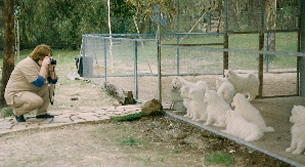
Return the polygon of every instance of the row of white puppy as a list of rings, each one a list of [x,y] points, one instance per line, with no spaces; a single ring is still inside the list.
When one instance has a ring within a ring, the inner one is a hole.
[[[255,75],[251,73],[244,75],[237,74],[235,71],[229,70],[224,71],[225,78],[221,78],[216,81],[216,85],[217,91],[209,89],[205,81],[200,80],[196,83],[189,82],[179,77],[175,77],[172,81],[173,88],[180,89],[180,94],[183,99],[183,104],[186,108],[188,112],[184,116],[196,121],[205,121],[204,125],[212,125],[216,127],[222,127],[227,129],[221,131],[234,136],[249,141],[255,141],[260,139],[264,134],[264,132],[273,132],[275,128],[268,127],[260,113],[250,102],[252,100],[258,95],[259,80]],[[285,150],[294,154],[300,154],[305,148],[305,141],[303,146],[298,146],[298,140],[294,139],[293,136],[299,136],[295,134],[292,134],[292,139],[291,146]],[[290,121],[293,121],[297,118],[291,116]],[[304,114],[305,112],[305,106],[304,108]]]
[[[186,108],[187,112],[185,116],[195,121],[205,121],[204,125],[212,125],[216,127],[225,127],[226,129],[222,131],[247,141],[254,141],[259,139],[263,136],[264,132],[271,132],[275,130],[271,127],[267,127],[263,118],[260,113],[249,101],[253,100],[257,96],[259,81],[257,77],[253,74],[241,75],[231,70],[225,70],[225,78],[218,79],[216,83],[217,91],[209,89],[205,81],[200,80],[196,83],[189,82],[179,77],[175,77],[172,82],[174,88],[180,88],[180,94],[183,99],[183,104]],[[249,98],[245,98],[247,94]],[[234,110],[230,108],[234,106]]]

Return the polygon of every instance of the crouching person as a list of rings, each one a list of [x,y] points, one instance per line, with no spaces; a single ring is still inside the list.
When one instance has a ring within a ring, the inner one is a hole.
[[[58,78],[55,71],[56,61],[50,57],[52,57],[52,50],[50,46],[42,44],[37,46],[31,53],[28,57],[24,59],[17,64],[12,72],[6,87],[4,95],[7,105],[12,108],[17,122],[26,122],[24,115],[32,111],[37,109],[36,117],[37,119],[54,118],[54,116],[47,113],[47,109],[50,103],[51,94],[50,96],[49,83],[56,84]]]

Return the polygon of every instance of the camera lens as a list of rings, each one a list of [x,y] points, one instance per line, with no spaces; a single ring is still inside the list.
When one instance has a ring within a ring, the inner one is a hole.
[[[52,65],[56,65],[57,63],[57,61],[51,57],[50,58],[50,64]]]

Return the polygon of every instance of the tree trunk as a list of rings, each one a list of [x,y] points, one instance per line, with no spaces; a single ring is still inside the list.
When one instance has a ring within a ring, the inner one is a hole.
[[[109,55],[111,60],[110,65],[111,65],[110,70],[111,68],[111,72],[112,74],[114,69],[113,65],[114,63],[112,51],[113,46],[112,35],[111,20],[111,1],[109,0],[107,2],[108,11],[107,15],[108,13],[108,22],[109,36],[110,40],[108,41],[110,42],[109,45]]]
[[[266,21],[267,30],[275,30],[276,28],[276,14],[277,0],[273,1],[274,0],[267,0],[266,3],[266,12],[267,16]],[[270,41],[268,42],[269,46],[268,47],[270,51],[275,51],[276,49],[276,37],[275,33],[270,33],[270,38],[268,40]]]
[[[15,62],[14,58],[15,52],[15,44],[14,25],[14,0],[5,0],[5,23],[4,30],[5,28],[4,37],[4,53],[3,64],[1,86],[0,106],[6,106],[6,103],[4,97],[4,92],[11,73],[13,71]]]

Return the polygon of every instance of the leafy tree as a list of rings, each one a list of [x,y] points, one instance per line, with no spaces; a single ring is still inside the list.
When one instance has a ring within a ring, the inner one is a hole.
[[[107,19],[107,0],[88,0],[84,1],[66,0],[15,0],[15,17],[19,20],[20,32],[21,48],[33,48],[38,44],[45,43],[57,48],[78,48],[81,43],[82,34],[108,34]],[[161,12],[162,33],[191,32],[203,32],[208,20],[212,20],[214,24],[222,25],[223,21],[220,16],[223,15],[223,0],[126,0],[111,0],[111,11],[112,32],[116,34],[141,33],[156,33],[158,24],[158,12]],[[250,0],[246,1],[238,0],[233,0],[229,2],[230,14],[230,30],[239,31],[248,30],[256,30],[260,23],[258,18],[259,8],[258,0]],[[296,0],[291,1],[277,0],[278,5],[276,13],[277,29],[281,26],[297,25],[297,14],[295,6],[298,4]],[[0,38],[0,48],[3,48],[3,38]],[[3,11],[0,15],[0,21],[4,19]],[[0,0],[0,9],[3,8],[3,0]],[[0,37],[3,37],[3,32],[0,30]]]

